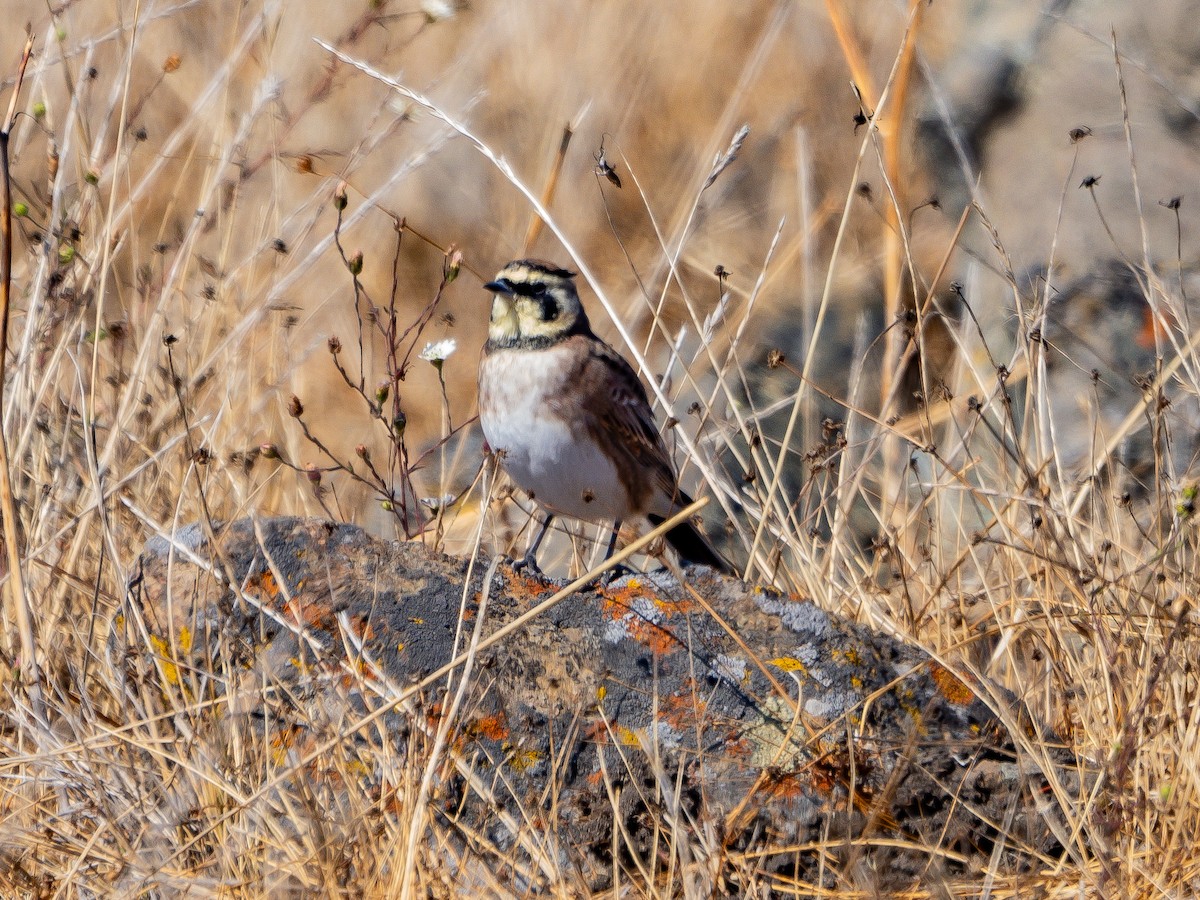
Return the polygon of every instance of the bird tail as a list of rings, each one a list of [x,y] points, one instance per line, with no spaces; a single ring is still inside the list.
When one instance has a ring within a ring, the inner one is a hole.
[[[675,550],[684,563],[706,565],[726,575],[736,576],[736,572],[731,564],[716,550],[708,539],[690,521],[686,520],[665,533],[665,539]],[[655,527],[665,521],[665,517],[648,513],[647,518]],[[681,492],[679,499],[681,508],[689,504],[693,501]]]

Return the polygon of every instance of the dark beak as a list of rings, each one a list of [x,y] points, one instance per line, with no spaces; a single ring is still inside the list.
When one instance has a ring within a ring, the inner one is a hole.
[[[513,294],[513,290],[509,284],[501,279],[484,284],[484,289],[493,293],[509,295]]]

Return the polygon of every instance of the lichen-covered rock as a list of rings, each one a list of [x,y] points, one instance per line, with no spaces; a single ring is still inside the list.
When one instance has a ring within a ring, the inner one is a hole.
[[[1054,795],[1034,760],[1021,756],[979,687],[912,647],[824,612],[808,602],[694,569],[687,585],[664,573],[624,578],[607,588],[573,594],[498,642],[482,648],[474,660],[468,700],[460,706],[451,747],[459,766],[439,800],[442,811],[505,850],[514,843],[513,822],[533,827],[597,888],[611,875],[614,828],[638,853],[652,846],[654,823],[667,819],[729,849],[764,852],[778,871],[813,878],[823,844],[827,871],[866,859],[882,883],[896,887],[920,882],[923,874],[991,862],[1008,869],[1029,867],[1060,851],[1054,832]],[[400,689],[437,670],[467,646],[482,610],[486,636],[552,595],[560,586],[501,567],[484,598],[487,561],[450,558],[415,544],[377,541],[355,527],[299,518],[234,523],[221,531],[216,549],[194,528],[147,544],[122,627],[143,621],[161,665],[245,673],[245,677],[278,679],[319,705],[336,694],[360,712],[380,707],[379,699],[334,690],[339,670]],[[391,727],[430,727],[445,702],[443,680],[422,693],[422,722],[404,726],[405,705],[389,713]],[[1065,753],[1046,752],[1058,789],[1077,793],[1081,781]],[[1022,722],[1019,704],[1006,697],[1005,721]],[[488,785],[486,800],[464,767]]]

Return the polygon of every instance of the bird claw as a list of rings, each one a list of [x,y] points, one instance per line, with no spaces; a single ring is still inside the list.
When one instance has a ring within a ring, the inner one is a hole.
[[[522,558],[513,560],[512,565],[512,572],[517,573],[524,573],[538,577],[544,577],[544,573],[537,564],[535,556],[532,552],[527,552]]]
[[[623,564],[618,564],[602,573],[595,579],[594,584],[601,589],[606,588],[619,579],[637,574],[635,570]]]

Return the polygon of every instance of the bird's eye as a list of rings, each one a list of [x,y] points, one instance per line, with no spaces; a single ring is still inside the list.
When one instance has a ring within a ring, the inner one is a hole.
[[[514,283],[511,285],[513,292],[521,296],[534,297],[540,297],[545,293],[546,287],[544,283],[540,282],[528,282],[526,283]]]
[[[559,313],[559,309],[557,304],[552,297],[543,295],[538,298],[540,300],[542,317],[543,321],[552,321],[558,317]]]

